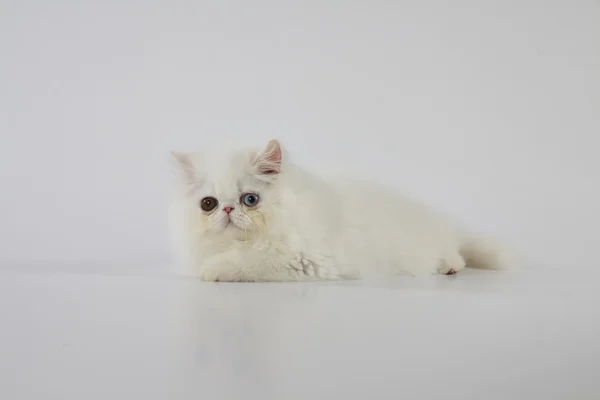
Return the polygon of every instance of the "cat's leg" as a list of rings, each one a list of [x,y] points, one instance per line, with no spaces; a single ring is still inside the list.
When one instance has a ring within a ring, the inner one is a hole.
[[[311,260],[301,254],[296,254],[289,252],[267,252],[244,249],[246,250],[233,250],[213,256],[205,260],[200,270],[200,278],[206,281],[221,282],[289,282],[341,279],[337,274],[334,268],[324,265],[321,260]]]
[[[356,279],[349,271],[342,272],[343,269],[338,267],[331,257],[318,253],[307,254],[299,253],[289,261],[289,265],[296,270],[299,274],[303,274],[308,277],[314,278],[320,280],[333,280]]]
[[[322,255],[314,254],[309,255],[284,251],[262,251],[245,249],[243,250],[234,250],[213,256],[206,260],[200,270],[200,278],[206,281],[235,282],[287,282],[310,281],[352,279],[351,275],[341,273],[330,258]]]
[[[218,282],[247,282],[270,281],[298,281],[298,274],[296,270],[292,268],[286,268],[282,265],[276,266],[272,260],[265,258],[261,261],[255,257],[250,256],[246,253],[246,257],[237,252],[226,252],[211,257],[205,260],[201,268],[200,277],[203,281]]]
[[[438,274],[453,275],[460,271],[464,269],[466,264],[464,258],[457,252],[451,252],[447,254],[442,256],[438,270]]]

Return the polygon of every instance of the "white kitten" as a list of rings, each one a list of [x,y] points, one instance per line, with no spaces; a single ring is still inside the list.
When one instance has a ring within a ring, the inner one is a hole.
[[[183,180],[180,192],[172,205],[170,218],[173,240],[179,259],[192,268],[192,273],[208,281],[301,281],[327,279],[346,279],[393,273],[418,275],[427,274],[454,274],[467,266],[494,269],[507,267],[507,255],[497,245],[486,240],[466,237],[451,224],[425,207],[376,184],[354,180],[321,178],[289,162],[278,141],[272,140],[263,151],[244,150],[238,151],[223,147],[199,153],[173,153]]]

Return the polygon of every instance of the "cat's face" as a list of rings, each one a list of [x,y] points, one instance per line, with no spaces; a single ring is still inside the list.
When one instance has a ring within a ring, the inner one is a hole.
[[[192,211],[189,223],[195,224],[201,234],[208,237],[247,241],[260,240],[269,231],[269,222],[276,211],[279,199],[276,183],[282,167],[282,151],[278,141],[271,141],[263,152],[241,151],[230,151],[223,149],[206,153],[173,153],[176,159],[183,178],[187,197]]]

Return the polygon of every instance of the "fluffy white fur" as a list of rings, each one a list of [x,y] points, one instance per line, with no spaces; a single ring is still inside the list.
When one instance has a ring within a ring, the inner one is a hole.
[[[304,170],[290,162],[278,141],[272,140],[264,150],[233,150],[226,146],[195,153],[174,153],[182,183],[170,210],[170,218],[173,242],[179,259],[191,268],[193,274],[207,281],[299,281],[353,279],[392,274],[450,274],[458,272],[466,266],[495,269],[505,268],[508,264],[507,255],[497,244],[485,239],[468,237],[450,223],[427,208],[375,183],[343,178],[323,178]],[[216,198],[219,204],[214,210],[204,211],[199,205],[206,196]],[[259,203],[252,208],[243,204],[242,195],[253,192],[259,196]],[[229,215],[225,211],[225,206],[234,208]]]

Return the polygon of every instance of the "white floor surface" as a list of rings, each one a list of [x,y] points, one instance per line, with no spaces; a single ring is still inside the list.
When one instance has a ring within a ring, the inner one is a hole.
[[[509,272],[469,271],[453,276],[418,278],[399,277],[385,283],[350,282],[331,284],[212,284],[158,272],[83,273],[73,270],[1,269],[0,273],[0,400],[190,399],[410,399],[566,399],[571,400],[600,399],[600,273],[545,272],[530,270]]]

